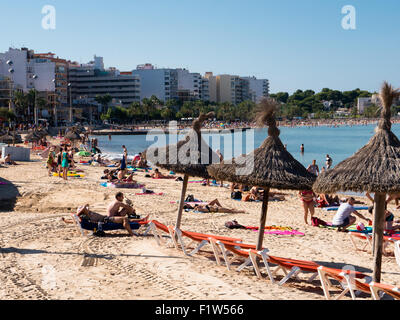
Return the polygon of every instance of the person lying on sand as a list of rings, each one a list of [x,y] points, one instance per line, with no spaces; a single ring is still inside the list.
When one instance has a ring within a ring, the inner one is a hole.
[[[243,201],[262,201],[263,199],[264,190],[255,186],[251,188],[249,192],[243,199]],[[280,195],[273,192],[269,192],[269,201],[273,201],[277,200],[281,201],[285,200],[285,199],[284,195]]]
[[[86,205],[78,207],[77,212],[77,216],[81,219],[86,219],[93,223],[98,223],[100,222],[105,224],[110,222],[112,223],[123,224],[124,227],[128,232],[130,236],[134,235],[130,227],[130,222],[143,222],[148,221],[150,214],[144,218],[138,219],[130,219],[127,217],[110,217],[94,212],[89,209],[89,204]],[[74,223],[72,220],[66,219],[63,216],[62,220],[66,223]]]
[[[152,178],[157,179],[175,179],[175,177],[173,176],[167,176],[162,174],[158,169],[159,168],[156,168],[154,173],[151,176]]]
[[[117,170],[113,170],[105,169],[103,172],[104,174],[105,175],[100,178],[102,179],[106,179],[110,182],[114,180],[117,180],[117,178],[116,174]]]
[[[15,161],[11,160],[11,156],[10,154],[6,154],[8,155],[4,158],[3,163],[9,165],[17,165],[17,163]]]
[[[197,205],[192,206],[188,204],[184,204],[187,209],[193,209],[199,212],[203,212],[206,213],[210,212],[229,213],[245,213],[245,211],[241,210],[236,210],[228,208],[223,207],[220,203],[218,199],[216,199],[206,204],[208,205],[201,205],[195,204]]]

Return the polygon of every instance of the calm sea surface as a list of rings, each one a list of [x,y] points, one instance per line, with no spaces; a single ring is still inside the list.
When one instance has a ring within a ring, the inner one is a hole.
[[[326,154],[329,154],[333,160],[333,166],[350,156],[367,143],[374,133],[375,125],[369,125],[363,126],[324,127],[300,127],[294,128],[282,127],[280,137],[283,143],[287,145],[287,150],[300,162],[306,167],[315,159],[320,169],[325,165],[325,160]],[[249,153],[253,149],[259,147],[267,136],[267,129],[259,129],[233,134],[204,134],[203,137],[214,150],[220,149],[225,159],[244,153]],[[138,135],[134,136],[112,136],[111,142],[107,136],[97,136],[99,143],[99,147],[103,153],[107,155],[111,158],[122,158],[122,145],[126,145],[130,157],[139,152],[156,143],[159,146],[168,143],[168,136],[160,138],[154,135]],[[392,127],[393,132],[398,136],[400,135],[400,124],[394,124]],[[300,153],[300,145],[304,143],[305,149],[304,155]],[[181,135],[179,139],[184,138]]]

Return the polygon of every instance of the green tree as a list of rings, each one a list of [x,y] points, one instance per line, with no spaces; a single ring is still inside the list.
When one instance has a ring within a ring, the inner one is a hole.
[[[100,104],[101,104],[102,108],[102,113],[107,109],[109,105],[112,100],[112,98],[110,94],[105,94],[107,95],[97,95],[94,100]]]

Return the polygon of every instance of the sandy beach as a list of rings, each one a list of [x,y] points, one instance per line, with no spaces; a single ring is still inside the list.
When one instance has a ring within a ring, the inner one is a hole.
[[[305,281],[290,281],[281,287],[265,279],[259,281],[251,269],[246,269],[239,273],[217,265],[212,253],[203,253],[188,257],[171,246],[158,246],[153,236],[129,237],[125,230],[108,232],[106,237],[82,237],[73,224],[65,224],[60,218],[69,218],[69,213],[76,211],[77,206],[88,203],[94,211],[103,214],[117,191],[122,191],[133,203],[137,213],[143,216],[151,213],[151,219],[155,219],[167,225],[175,223],[178,204],[173,202],[179,200],[182,182],[171,180],[157,180],[146,178],[144,172],[137,172],[135,178],[147,188],[164,195],[135,195],[141,189],[124,189],[106,188],[100,185],[104,168],[78,164],[78,168],[84,169],[85,178],[71,178],[66,182],[57,177],[49,177],[43,160],[37,156],[31,156],[31,162],[21,162],[16,166],[0,167],[0,178],[13,184],[0,185],[0,193],[2,199],[18,194],[15,204],[10,200],[2,201],[0,217],[1,224],[0,251],[0,280],[3,284],[0,289],[0,299],[12,300],[17,299],[132,299],[223,300],[227,299],[240,300],[324,300],[324,295],[318,277],[312,284]],[[304,236],[294,236],[266,234],[264,244],[271,255],[282,257],[315,261],[329,267],[341,268],[346,265],[352,265],[359,271],[371,275],[373,262],[372,253],[355,251],[347,233],[305,225],[301,203],[295,191],[284,191],[286,200],[269,203],[267,226],[275,225],[291,227],[305,234]],[[190,183],[187,192],[204,201],[210,201],[216,198],[226,207],[245,210],[244,214],[208,213],[183,212],[182,229],[186,230],[241,238],[246,243],[256,243],[257,232],[239,229],[232,230],[225,227],[225,222],[235,219],[242,225],[257,226],[259,222],[261,203],[230,200],[230,192],[228,188],[204,186],[198,183]],[[400,281],[400,273],[393,254],[393,244],[389,244],[390,256],[383,257],[382,272],[382,283],[397,285]],[[317,208],[315,216],[330,222],[334,213]],[[400,218],[393,201],[389,207],[396,219]],[[370,299],[370,295],[359,295],[359,299]],[[356,198],[368,204],[367,198]],[[308,279],[303,274],[300,279]]]

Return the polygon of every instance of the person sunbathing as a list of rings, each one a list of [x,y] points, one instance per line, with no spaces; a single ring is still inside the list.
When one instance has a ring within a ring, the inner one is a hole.
[[[241,210],[236,210],[224,207],[221,205],[218,199],[216,199],[206,204],[208,205],[199,205],[197,204],[193,206],[186,204],[187,208],[190,209],[194,209],[195,211],[207,213],[209,212],[230,213],[245,213],[245,211]]]
[[[264,190],[263,190],[255,186],[251,188],[248,194],[244,197],[243,201],[261,201],[263,200]],[[284,195],[281,195],[277,193],[271,192],[269,192],[269,201],[277,201],[275,200],[281,201],[285,200],[285,199]]]
[[[77,215],[84,224],[85,220],[92,223],[102,223],[106,224],[110,222],[118,224],[122,224],[128,232],[130,236],[134,235],[132,230],[130,226],[130,222],[145,222],[149,220],[149,215],[144,218],[138,219],[130,219],[127,217],[111,217],[107,216],[94,212],[89,209],[89,204],[78,207],[77,211]],[[66,223],[74,223],[74,221],[67,219],[66,220],[63,216],[62,220]]]
[[[133,181],[134,172],[132,172],[132,174],[131,172],[127,178],[123,180],[124,182],[135,183],[137,182],[134,180]]]
[[[121,217],[128,216],[132,214],[136,214],[136,212],[134,208],[130,205],[126,204],[123,202],[124,198],[124,196],[122,192],[118,192],[115,196],[115,200],[108,205],[107,210],[107,215],[110,217],[116,217],[114,216]]]
[[[11,156],[10,154],[6,154],[8,155],[4,158],[3,163],[9,165],[17,165],[17,163],[15,161],[11,160]]]
[[[175,177],[173,176],[167,176],[162,174],[158,169],[159,168],[156,168],[154,173],[150,176],[154,179],[175,179]]]

